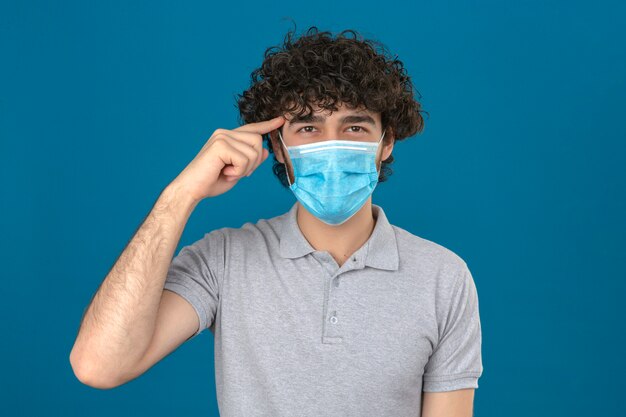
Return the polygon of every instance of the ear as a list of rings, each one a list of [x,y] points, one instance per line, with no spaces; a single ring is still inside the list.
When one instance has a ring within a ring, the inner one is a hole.
[[[383,140],[384,146],[382,147],[381,156],[381,161],[384,161],[389,158],[389,157],[392,153],[393,147],[394,147],[395,139],[393,131],[391,128],[388,128],[387,134],[385,136]]]
[[[284,164],[284,155],[283,153],[284,149],[279,137],[278,136],[278,132],[279,131],[275,130],[269,133],[272,145],[272,148],[274,152],[276,158],[279,162]]]

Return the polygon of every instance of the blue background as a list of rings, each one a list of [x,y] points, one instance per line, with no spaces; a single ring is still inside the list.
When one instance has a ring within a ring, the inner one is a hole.
[[[394,174],[374,193],[374,203],[382,205],[392,223],[453,250],[468,262],[478,288],[483,336],[483,373],[475,399],[475,416],[617,415],[623,409],[625,327],[624,323],[626,212],[626,84],[626,6],[616,1],[478,1],[315,3],[171,2],[49,2],[3,1],[0,7],[0,131],[2,283],[1,401],[2,415],[117,416],[217,415],[211,332],[207,331],[171,354],[139,378],[113,390],[97,390],[81,384],[73,374],[68,358],[82,314],[94,292],[163,189],[193,158],[215,129],[238,126],[234,95],[248,88],[249,73],[261,63],[265,48],[279,44],[294,20],[299,33],[311,25],[335,32],[349,28],[382,42],[404,62],[429,116],[423,133],[395,146]],[[188,223],[178,248],[201,238],[206,231],[282,214],[296,200],[272,175],[270,159],[227,194],[200,203]]]

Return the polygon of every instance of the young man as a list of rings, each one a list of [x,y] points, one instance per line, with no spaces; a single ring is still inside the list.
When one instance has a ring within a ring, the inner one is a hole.
[[[313,28],[294,43],[289,36],[281,50],[267,56],[252,85],[238,101],[245,124],[233,130],[217,129],[196,157],[166,189],[97,292],[84,317],[70,359],[77,377],[86,384],[100,388],[112,388],[137,377],[181,344],[208,328],[214,335],[218,406],[222,416],[388,416],[459,417],[472,415],[474,389],[482,373],[480,320],[476,287],[466,263],[452,251],[391,224],[380,206],[372,204],[371,196],[378,183],[386,180],[395,143],[422,130],[419,104],[414,100],[410,81],[399,62],[376,53],[369,42],[345,37],[346,30],[334,38]],[[221,228],[206,234],[202,239],[185,247],[170,261],[188,218],[199,201],[229,191],[243,176],[249,176],[273,152],[275,156],[273,169],[281,183],[292,191],[297,201],[283,214],[235,228]],[[270,150],[262,147],[264,137]]]

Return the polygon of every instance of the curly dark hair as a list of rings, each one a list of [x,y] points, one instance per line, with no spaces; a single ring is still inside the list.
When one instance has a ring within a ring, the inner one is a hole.
[[[383,44],[374,40],[364,40],[355,30],[349,29],[340,32],[334,39],[329,31],[320,32],[316,26],[312,26],[299,39],[294,39],[295,31],[286,33],[282,46],[273,46],[266,49],[261,66],[252,72],[250,88],[236,96],[240,124],[244,124],[272,119],[280,115],[288,114],[301,116],[314,113],[313,104],[326,111],[336,111],[339,105],[345,104],[351,108],[364,108],[372,112],[380,113],[383,130],[389,128],[392,132],[385,135],[384,141],[401,141],[422,131],[424,126],[420,103],[414,98],[412,82],[401,61],[391,57]],[[285,187],[289,187],[285,165],[279,162],[274,154],[273,172]],[[386,160],[382,161],[379,182],[384,182],[392,172],[390,165],[394,159],[391,154]],[[275,153],[269,133],[262,135],[270,153]]]

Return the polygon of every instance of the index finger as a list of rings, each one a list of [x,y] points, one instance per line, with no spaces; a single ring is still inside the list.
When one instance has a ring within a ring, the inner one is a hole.
[[[286,119],[281,115],[271,119],[263,121],[251,123],[240,126],[231,130],[238,131],[262,134],[268,133],[278,128],[284,124]]]

